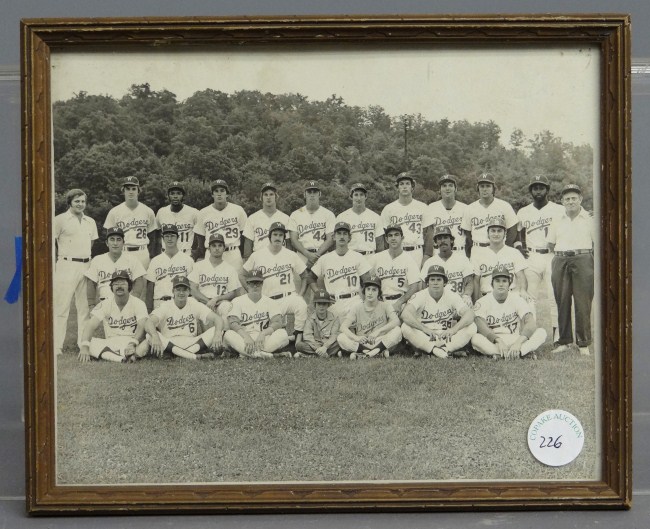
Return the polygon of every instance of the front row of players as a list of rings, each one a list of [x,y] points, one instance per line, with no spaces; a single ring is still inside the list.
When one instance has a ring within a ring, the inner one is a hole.
[[[466,354],[464,348],[470,343],[477,352],[493,357],[509,359],[523,357],[537,350],[546,341],[546,331],[537,327],[533,313],[527,302],[511,289],[512,276],[505,266],[497,266],[492,273],[492,291],[479,299],[472,308],[456,293],[445,288],[447,276],[443,265],[431,265],[426,276],[426,288],[413,296],[398,313],[392,303],[382,300],[381,280],[372,275],[363,282],[362,293],[340,318],[330,310],[334,299],[324,290],[319,290],[314,297],[315,310],[304,322],[303,332],[295,334],[295,357],[318,357],[347,356],[351,359],[390,356],[390,352],[404,339],[418,356],[423,355],[441,358]],[[119,270],[113,273],[110,282],[112,295],[101,301],[92,311],[83,333],[79,356],[82,362],[92,358],[118,362],[132,362],[149,354],[154,356],[173,355],[192,360],[211,359],[218,353],[225,355],[235,353],[241,357],[258,358],[293,357],[285,348],[290,344],[281,304],[262,293],[265,280],[262,271],[254,270],[246,280],[248,292],[233,299],[228,315],[221,315],[190,296],[190,281],[184,275],[173,278],[172,299],[163,302],[148,315],[144,302],[130,294],[133,284],[127,271]],[[92,337],[101,323],[104,328],[104,339]]]

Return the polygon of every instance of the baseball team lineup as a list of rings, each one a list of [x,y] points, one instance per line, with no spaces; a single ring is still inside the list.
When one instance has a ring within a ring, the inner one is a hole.
[[[55,259],[54,278],[54,354],[62,355],[73,302],[76,310],[78,359],[84,363],[92,359],[129,363],[149,356],[207,360],[218,358],[388,358],[395,354],[444,359],[476,354],[505,359],[532,358],[545,342],[554,354],[591,354],[596,224],[591,214],[582,207],[583,192],[577,184],[566,183],[559,192],[559,203],[550,200],[551,184],[545,175],[534,175],[528,186],[531,202],[517,211],[498,196],[498,181],[492,173],[483,173],[474,178],[477,200],[467,205],[457,200],[458,178],[447,173],[438,180],[439,199],[429,204],[417,200],[417,181],[408,171],[395,176],[396,199],[378,213],[365,206],[373,187],[359,182],[349,187],[350,208],[337,214],[324,207],[327,185],[310,180],[304,188],[304,205],[288,215],[278,209],[278,189],[271,181],[260,188],[261,208],[250,215],[232,201],[229,183],[219,178],[211,183],[212,203],[199,210],[185,203],[186,188],[178,180],[166,187],[168,204],[155,212],[139,200],[140,181],[132,175],[122,181],[123,202],[110,210],[103,223],[106,252],[92,257],[91,249],[100,236],[96,221],[83,213],[92,196],[80,189],[69,189],[66,194],[67,210],[54,218]],[[551,321],[551,333],[539,325],[537,316],[542,304]]]

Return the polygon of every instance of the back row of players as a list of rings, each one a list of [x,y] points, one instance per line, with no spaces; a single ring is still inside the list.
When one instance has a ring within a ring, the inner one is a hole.
[[[446,291],[459,296],[467,308],[493,290],[493,270],[506,270],[510,276],[508,290],[528,306],[534,319],[536,295],[543,280],[551,284],[560,308],[560,338],[555,349],[564,350],[573,340],[571,301],[576,305],[576,336],[581,352],[587,354],[591,336],[589,321],[593,291],[593,229],[591,217],[580,207],[582,196],[579,187],[569,184],[562,192],[563,206],[548,201],[549,182],[542,175],[534,178],[529,187],[534,202],[515,213],[509,204],[495,197],[496,184],[491,174],[480,175],[477,184],[479,199],[469,206],[456,201],[457,181],[451,174],[440,178],[440,200],[428,206],[412,198],[416,182],[407,172],[397,176],[398,198],[378,215],[365,207],[368,190],[362,183],[351,186],[352,208],[337,216],[320,205],[321,189],[312,181],[305,190],[305,206],[288,216],[277,209],[277,191],[273,183],[262,186],[262,208],[248,218],[242,208],[228,201],[229,185],[221,179],[212,184],[213,203],[199,211],[183,203],[185,192],[181,183],[175,182],[167,188],[170,204],[155,213],[138,201],[139,183],[136,177],[125,178],[122,188],[126,201],[110,211],[106,219],[108,253],[90,259],[90,248],[97,235],[95,222],[83,214],[87,199],[82,190],[72,190],[66,195],[70,209],[54,219],[58,258],[55,273],[55,349],[61,352],[71,300],[75,296],[81,351],[89,340],[83,336],[88,314],[97,304],[106,305],[116,302],[111,283],[117,270],[129,276],[129,290],[147,302],[147,311],[177,330],[196,325],[184,317],[156,313],[164,305],[172,311],[177,299],[172,278],[181,277],[196,300],[218,314],[221,326],[232,327],[234,299],[249,297],[256,286],[248,280],[253,273],[265,280],[261,294],[269,298],[282,314],[293,314],[297,350],[308,318],[306,300],[317,286],[331,298],[331,313],[342,320],[359,304],[362,282],[379,281],[380,293],[396,315],[408,318],[404,305],[429,281],[431,266],[442,267]],[[454,319],[425,322],[439,333],[463,319],[456,309]],[[576,219],[585,226],[590,241],[566,239],[565,234],[575,232]],[[557,271],[550,272],[557,257],[569,260]],[[558,327],[557,307],[551,300],[553,327]],[[420,308],[419,319],[432,320],[428,310]],[[585,272],[584,257],[591,257],[591,275]],[[121,320],[102,312],[107,321]],[[487,325],[493,329],[504,327],[500,318],[497,325]],[[252,314],[240,313],[240,322]],[[567,202],[578,203],[573,210]],[[159,345],[149,344],[158,353]],[[569,221],[568,231],[561,223]],[[240,247],[243,233],[243,257]]]

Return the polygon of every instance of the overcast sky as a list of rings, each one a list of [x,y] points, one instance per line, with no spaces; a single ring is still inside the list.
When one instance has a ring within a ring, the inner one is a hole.
[[[275,93],[301,93],[312,101],[325,99],[333,94],[341,95],[346,103],[360,106],[381,105],[390,116],[420,113],[428,119],[467,120],[471,122],[494,120],[502,129],[502,143],[507,145],[512,131],[520,127],[528,138],[545,129],[575,144],[589,143],[597,149],[599,125],[599,54],[597,48],[481,49],[440,49],[360,50],[323,48],[292,51],[278,46],[264,49],[241,48],[221,52],[169,51],[98,53],[52,52],[52,101],[67,99],[79,91],[122,97],[132,84],[148,82],[154,90],[168,89],[182,101],[197,91],[209,88],[229,93],[244,89]]]

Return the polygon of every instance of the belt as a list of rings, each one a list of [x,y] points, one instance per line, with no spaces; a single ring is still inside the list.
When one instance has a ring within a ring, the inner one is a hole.
[[[338,295],[336,298],[337,300],[340,299],[347,299],[358,295],[358,292],[353,292],[355,293],[350,293]]]
[[[278,295],[269,296],[271,300],[272,299],[275,300],[284,298],[291,295],[291,292],[286,292],[288,293],[276,294]]]
[[[141,246],[131,247],[126,247],[126,250],[130,252],[137,251],[145,250],[148,247],[145,245]]]
[[[465,249],[464,245],[463,247],[458,247],[454,246],[453,248],[452,246],[452,251],[454,251],[465,250]]]
[[[88,258],[84,258],[66,257],[61,257],[62,260],[65,260],[75,262],[86,263],[90,261],[92,259]]]
[[[593,254],[593,250],[582,249],[582,250],[560,251],[556,251],[555,254],[557,256],[562,256],[567,257],[584,254]]]
[[[473,242],[473,244],[474,246],[487,247],[489,246],[489,242],[485,243],[477,242]]]
[[[238,250],[239,248],[239,246],[235,245],[236,246],[232,246],[226,247],[224,251],[229,251]]]
[[[395,294],[397,295],[383,296],[385,300],[394,300],[399,298],[402,296],[399,294]]]
[[[405,251],[411,251],[419,249],[423,246],[420,245],[416,245],[412,246],[404,246],[402,249]]]
[[[551,251],[548,248],[544,249],[529,248],[529,251],[532,252],[542,254],[547,254]]]
[[[355,250],[356,252],[361,254],[362,255],[368,255],[375,254],[375,251],[367,251]]]
[[[317,253],[318,250],[313,248],[308,249],[306,250],[312,253]]]
[[[159,298],[157,298],[157,300],[164,301],[170,300],[173,298],[170,296],[163,296]]]

